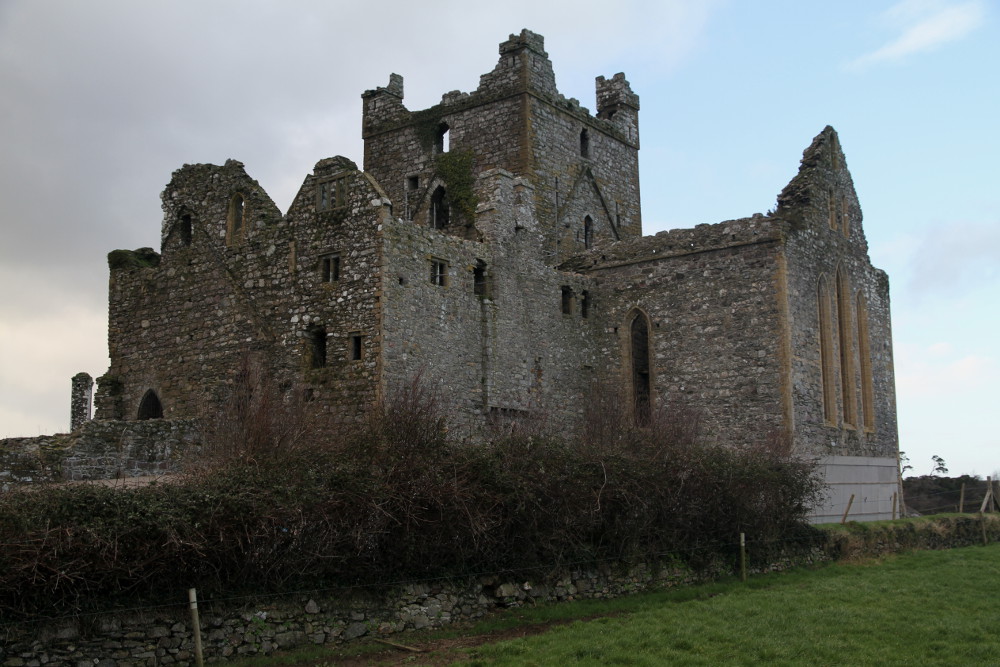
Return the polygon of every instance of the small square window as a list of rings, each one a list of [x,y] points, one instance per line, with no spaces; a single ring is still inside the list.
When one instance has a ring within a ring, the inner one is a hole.
[[[431,284],[443,287],[447,285],[448,265],[444,260],[436,259],[431,259],[430,280]]]
[[[340,277],[340,256],[336,254],[331,254],[321,257],[320,262],[320,273],[322,282],[330,283],[339,281]]]
[[[419,188],[419,176],[409,176],[407,179],[407,188],[410,190],[415,190]]]

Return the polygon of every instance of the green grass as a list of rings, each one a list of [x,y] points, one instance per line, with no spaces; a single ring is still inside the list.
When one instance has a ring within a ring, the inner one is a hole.
[[[523,607],[493,615],[474,625],[390,636],[389,640],[412,646],[458,636],[480,636],[530,626],[563,623],[531,637],[477,646],[464,664],[479,667],[511,665],[940,665],[1000,665],[1000,543],[985,547],[970,547],[941,551],[919,551],[861,562],[834,564],[751,578],[746,584],[731,580],[621,598]],[[348,657],[373,665],[399,664],[400,653],[393,658],[374,655],[386,646],[360,641],[340,647],[312,647],[291,655],[254,658],[238,665],[333,665]],[[446,655],[418,654],[404,659],[411,665],[446,664]]]
[[[747,585],[731,582],[615,601],[632,604],[630,613],[557,627],[544,634],[478,647],[468,665],[664,665],[923,665],[1000,664],[1000,545],[940,551],[924,551],[888,558],[877,563],[843,564],[752,579]]]

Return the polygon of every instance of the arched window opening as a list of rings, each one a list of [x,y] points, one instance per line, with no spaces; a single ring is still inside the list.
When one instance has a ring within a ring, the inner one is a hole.
[[[435,148],[438,153],[447,153],[450,149],[450,127],[445,123],[441,123],[438,127],[436,137]]]
[[[309,362],[311,368],[316,369],[325,367],[327,362],[327,333],[325,327],[315,327],[309,330],[310,355]]]
[[[234,245],[240,242],[243,238],[245,227],[245,200],[242,194],[236,193],[230,201],[228,216],[227,235],[227,245]]]
[[[831,307],[829,290],[825,276],[820,276],[817,293],[817,303],[820,346],[820,361],[822,400],[824,419],[827,424],[836,424],[837,418],[835,382],[835,375],[833,364],[832,309]]]
[[[192,241],[192,220],[191,215],[184,213],[179,220],[179,231],[181,244],[185,247],[190,246]]]
[[[431,227],[435,229],[443,229],[448,226],[450,217],[450,207],[447,198],[447,194],[444,186],[438,186],[434,191],[431,198]]]
[[[589,215],[584,218],[584,244],[586,249],[590,249],[593,244],[593,219]]]
[[[845,425],[857,426],[857,409],[855,383],[850,286],[842,270],[838,270],[836,291],[839,340],[842,400],[843,404],[843,417]]]
[[[873,377],[871,359],[867,307],[867,303],[863,293],[859,292],[856,299],[856,315],[858,322],[858,351],[860,363],[861,379],[861,396],[863,425],[865,430],[873,431],[875,426]]]
[[[581,157],[588,159],[590,158],[590,139],[588,129],[583,129],[580,134],[579,140],[580,142],[580,153]]]
[[[139,405],[137,416],[139,420],[159,419],[163,417],[163,411],[161,402],[154,390],[150,389],[145,392],[142,398]]]
[[[633,410],[636,422],[643,425],[649,423],[651,394],[649,330],[647,320],[644,314],[640,312],[635,312],[629,325],[630,339],[631,380],[632,386]]]

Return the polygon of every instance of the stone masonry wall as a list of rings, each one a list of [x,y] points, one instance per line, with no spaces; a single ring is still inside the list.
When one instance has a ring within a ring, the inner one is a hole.
[[[102,480],[163,474],[176,471],[183,460],[197,450],[201,438],[194,420],[158,420],[141,421],[89,421],[73,433],[29,438],[11,438],[0,440],[0,490],[6,490],[12,485],[85,480]]]
[[[648,317],[652,363],[650,385],[660,405],[693,408],[711,441],[736,445],[772,438],[783,429],[781,353],[781,317],[778,298],[777,259],[781,251],[780,237],[773,221],[762,216],[681,230],[675,230],[621,243],[612,248],[597,250],[563,267],[572,266],[596,279],[598,287],[595,307],[604,317],[605,335],[600,366],[608,370],[621,369],[622,375],[611,380],[628,389],[630,319],[639,311]]]
[[[531,417],[574,428],[582,410],[582,398],[593,381],[594,336],[599,326],[597,317],[584,317],[579,299],[593,289],[591,280],[549,268],[541,249],[539,229],[532,214],[533,196],[525,182],[499,170],[486,173],[480,181],[482,200],[477,226],[484,242],[466,241],[402,219],[386,224],[386,265],[391,276],[386,280],[383,331],[388,384],[400,385],[419,375],[429,385],[442,387],[444,401],[458,420],[475,429],[486,421]],[[430,277],[433,262],[445,262],[448,274],[444,285],[433,282]],[[564,314],[563,287],[574,294]]]

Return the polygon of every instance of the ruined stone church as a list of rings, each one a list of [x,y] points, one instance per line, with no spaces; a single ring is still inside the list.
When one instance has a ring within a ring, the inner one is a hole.
[[[441,390],[457,423],[471,430],[538,416],[569,430],[582,423],[593,388],[614,392],[641,421],[653,410],[677,402],[696,408],[711,439],[736,446],[785,432],[795,452],[815,457],[835,490],[816,520],[838,517],[848,492],[876,499],[866,518],[887,518],[896,483],[897,431],[887,274],[870,265],[860,207],[836,132],[828,126],[816,136],[771,214],[642,236],[639,182],[639,100],[622,74],[596,80],[596,114],[560,94],[541,36],[525,30],[500,44],[498,63],[471,93],[447,92],[438,105],[417,112],[406,109],[401,76],[363,94],[364,169],[343,157],[320,159],[284,215],[240,163],[186,165],[176,171],[163,193],[162,249],[111,252],[109,349],[112,366],[98,382],[96,420],[133,420],[194,417],[225,396],[247,351],[265,360],[277,384],[305,392],[317,412],[357,419],[386,392],[417,377]]]

